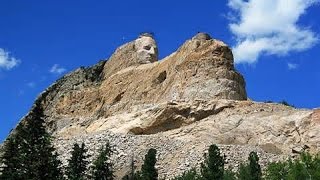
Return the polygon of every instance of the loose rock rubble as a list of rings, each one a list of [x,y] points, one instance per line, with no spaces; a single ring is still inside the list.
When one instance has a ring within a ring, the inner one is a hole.
[[[111,160],[114,164],[114,168],[116,172],[117,177],[120,178],[130,171],[130,165],[132,157],[133,157],[136,166],[136,170],[139,170],[145,155],[149,148],[155,148],[157,151],[157,158],[158,160],[156,166],[159,172],[161,178],[169,179],[184,172],[186,170],[195,167],[199,168],[200,164],[203,160],[203,155],[207,150],[210,145],[215,142],[200,142],[196,143],[185,140],[168,138],[168,136],[150,135],[143,135],[117,134],[106,131],[96,134],[76,136],[70,139],[66,139],[62,137],[56,137],[55,145],[65,166],[67,163],[67,159],[70,158],[71,151],[74,143],[80,143],[84,142],[89,151],[88,152],[91,156],[91,160],[96,156],[100,147],[104,146],[106,142],[109,142],[113,148],[113,154]],[[246,162],[249,154],[252,151],[257,152],[260,158],[261,165],[264,166],[271,161],[278,161],[286,158],[286,156],[267,153],[257,146],[243,145],[227,145],[219,144],[222,154],[225,154],[226,158],[226,167],[234,168],[232,169],[235,170],[239,167],[240,163]]]

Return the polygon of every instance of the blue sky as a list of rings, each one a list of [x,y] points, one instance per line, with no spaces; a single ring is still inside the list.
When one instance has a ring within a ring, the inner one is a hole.
[[[101,59],[107,59],[119,45],[135,39],[140,32],[154,32],[159,47],[160,59],[175,51],[182,43],[200,31],[208,32],[212,37],[222,40],[233,48],[237,68],[244,76],[246,80],[248,97],[256,101],[264,101],[268,100],[277,101],[285,100],[299,108],[313,108],[320,107],[320,46],[319,42],[320,30],[320,7],[319,0],[232,0],[218,1],[208,0],[186,1],[171,1],[167,0],[157,1],[118,1],[112,0],[104,1],[100,0],[92,1],[84,0],[70,1],[58,0],[54,1],[42,0],[23,1],[19,0],[0,0],[0,142],[6,137],[8,133],[28,111],[37,95],[62,75],[82,66],[93,65]]]

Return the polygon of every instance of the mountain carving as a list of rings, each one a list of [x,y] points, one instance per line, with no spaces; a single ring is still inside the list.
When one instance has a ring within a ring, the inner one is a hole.
[[[142,157],[151,146],[159,151],[157,165],[161,177],[171,177],[199,164],[206,149],[212,143],[218,144],[224,153],[229,157],[226,164],[235,165],[246,159],[249,152],[253,150],[258,152],[264,165],[271,160],[279,160],[306,150],[313,152],[319,150],[320,138],[320,110],[297,109],[274,103],[264,103],[254,102],[248,99],[245,88],[245,81],[242,75],[235,70],[232,52],[228,46],[219,40],[213,39],[206,33],[200,33],[184,43],[176,52],[158,61],[158,47],[153,37],[149,34],[142,34],[136,40],[127,43],[118,48],[109,59],[101,61],[91,67],[86,68],[82,67],[64,76],[44,91],[37,99],[35,104],[41,104],[45,110],[47,127],[56,138],[54,142],[65,163],[74,142],[85,142],[89,148],[92,155],[108,139],[116,150],[113,156],[118,177],[123,176],[130,165],[130,161],[133,155],[139,165],[142,161]]]

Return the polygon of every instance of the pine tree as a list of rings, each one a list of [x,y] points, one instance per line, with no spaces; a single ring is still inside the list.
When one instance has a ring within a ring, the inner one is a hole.
[[[259,164],[259,158],[256,152],[250,152],[248,160],[249,160],[249,164],[246,165],[242,164],[241,164],[239,169],[238,172],[237,176],[239,180],[260,180],[262,179],[262,175],[261,168]]]
[[[87,150],[84,143],[82,143],[81,148],[76,142],[73,147],[73,149],[71,153],[71,158],[69,159],[68,160],[67,172],[66,173],[69,180],[81,180],[85,179],[86,175],[87,167],[89,163],[87,159],[89,156],[85,153],[87,153]]]
[[[5,141],[4,145],[3,154],[1,157],[0,165],[1,163],[2,165],[2,166],[0,174],[0,179],[15,180],[22,180],[23,178],[21,175],[21,163],[19,162],[18,151],[18,145],[15,139],[14,135],[12,135]]]
[[[94,160],[92,168],[92,178],[95,180],[113,180],[114,178],[112,166],[112,163],[110,162],[110,158],[112,151],[109,142],[107,142],[105,146],[100,149],[98,157]]]
[[[26,119],[25,122],[21,122],[16,129],[15,137],[18,144],[18,156],[21,168],[20,169],[21,174],[24,179],[33,180],[43,179],[47,179],[54,180],[63,179],[61,168],[61,163],[56,152],[52,144],[52,138],[45,128],[44,123],[44,116],[43,111],[40,104],[36,104],[29,115]]]
[[[158,173],[156,168],[155,167],[156,161],[157,161],[156,157],[156,153],[157,153],[156,149],[150,148],[152,149],[149,149],[147,154],[145,156],[144,163],[141,168],[141,176],[143,180],[157,180],[158,178]]]
[[[205,154],[204,157],[205,159],[203,163],[201,163],[201,174],[203,179],[210,180],[219,180],[223,179],[224,171],[224,156],[221,155],[220,152],[219,148],[215,145],[211,145],[209,148],[208,154]]]
[[[252,180],[249,168],[249,166],[245,164],[241,163],[237,173],[237,179],[240,180]]]
[[[252,177],[253,180],[260,180],[262,179],[262,175],[261,168],[259,164],[259,158],[256,152],[250,152],[249,157],[249,165],[250,173]]]
[[[228,169],[227,168],[224,172],[223,180],[236,180],[236,175],[233,171],[232,173],[232,170]]]

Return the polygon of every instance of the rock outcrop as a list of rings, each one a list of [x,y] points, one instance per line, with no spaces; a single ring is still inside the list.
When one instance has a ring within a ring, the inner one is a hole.
[[[108,139],[115,147],[116,151],[113,158],[117,159],[115,166],[119,177],[125,173],[133,154],[138,164],[142,163],[142,158],[147,149],[153,147],[158,148],[158,166],[161,177],[171,177],[187,169],[197,165],[201,162],[203,153],[209,145],[213,143],[218,144],[228,156],[227,163],[234,166],[246,158],[248,153],[252,150],[258,151],[264,165],[269,161],[282,159],[305,150],[314,151],[319,150],[320,134],[318,130],[320,126],[320,110],[301,110],[275,103],[259,103],[248,100],[245,88],[244,78],[234,68],[232,52],[228,46],[220,41],[213,39],[206,33],[199,33],[182,45],[178,50],[162,60],[158,61],[158,49],[155,41],[150,34],[143,34],[137,39],[118,48],[109,59],[88,68],[80,68],[64,76],[51,86],[38,97],[36,102],[43,107],[47,117],[46,121],[48,129],[56,137],[55,144],[59,151],[64,162],[74,142],[84,141],[88,146],[92,155]]]
[[[99,70],[94,77],[85,79],[88,73],[82,73],[81,69],[71,73],[57,82],[58,86],[63,87],[63,90],[58,89],[53,91],[54,97],[50,96],[50,101],[44,101],[45,106],[50,106],[46,110],[50,115],[49,120],[53,126],[53,130],[57,132],[62,129],[65,132],[69,130],[75,133],[73,126],[85,127],[89,126],[93,121],[106,118],[123,112],[127,113],[144,109],[168,102],[190,102],[198,100],[230,99],[231,100],[246,100],[245,82],[242,76],[234,70],[232,52],[224,43],[207,37],[203,37],[199,34],[182,45],[177,51],[161,61],[155,61],[157,54],[157,47],[154,40],[148,36],[143,36],[118,48],[108,61],[104,65],[103,69],[101,72],[102,62],[99,66]],[[144,58],[148,60],[140,60]],[[98,83],[92,84],[97,81]]]

